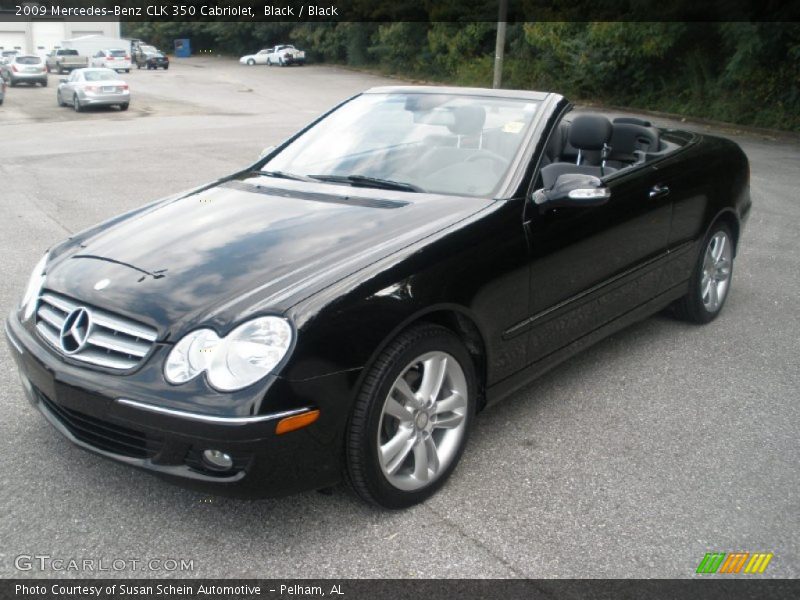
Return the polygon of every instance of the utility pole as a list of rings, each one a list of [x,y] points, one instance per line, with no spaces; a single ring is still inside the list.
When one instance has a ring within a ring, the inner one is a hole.
[[[506,33],[506,22],[507,16],[508,0],[499,0],[499,7],[494,65],[493,88],[500,88],[502,83],[502,74]]]

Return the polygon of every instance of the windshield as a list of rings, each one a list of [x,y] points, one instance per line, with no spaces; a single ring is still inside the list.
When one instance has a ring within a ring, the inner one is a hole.
[[[538,101],[448,94],[388,94],[364,94],[345,104],[295,140],[262,167],[262,171],[280,176],[294,176],[354,182],[344,179],[357,176],[361,185],[367,185],[363,178],[373,178],[406,185],[420,191],[448,194],[483,196],[493,193],[508,169],[539,106]]]
[[[122,57],[126,56],[126,50],[115,49],[109,51],[108,54],[113,57]]]
[[[145,45],[146,46],[141,46],[141,51],[145,53],[156,53],[157,49],[153,46]]]
[[[63,50],[59,50],[57,51],[57,55],[62,56],[76,56],[78,55],[78,51],[73,49],[65,49]]]
[[[84,71],[84,79],[91,82],[98,81],[115,80],[119,79],[117,73],[109,69],[107,70]]]
[[[42,61],[40,57],[28,56],[16,57],[16,64],[33,65],[40,64]]]

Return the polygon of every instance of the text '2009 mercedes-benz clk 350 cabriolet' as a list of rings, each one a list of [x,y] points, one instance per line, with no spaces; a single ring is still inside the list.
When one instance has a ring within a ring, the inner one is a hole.
[[[364,500],[397,509],[423,500],[440,488],[460,460],[476,413],[586,346],[669,305],[685,319],[704,324],[719,315],[730,289],[734,256],[750,206],[748,160],[736,144],[721,138],[658,128],[643,120],[574,113],[565,98],[553,93],[426,87],[375,88],[342,103],[241,172],[116,217],[53,246],[35,267],[21,304],[7,320],[7,334],[28,398],[58,430],[80,447],[175,480],[247,495],[270,495],[331,486],[344,478]]]

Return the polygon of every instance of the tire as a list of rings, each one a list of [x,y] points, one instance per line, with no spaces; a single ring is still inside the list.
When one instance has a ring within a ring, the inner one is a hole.
[[[734,240],[730,227],[725,222],[716,222],[704,239],[690,281],[688,293],[674,304],[674,313],[683,320],[699,324],[709,323],[719,315],[729,294],[733,271],[733,264],[735,247]]]
[[[127,111],[129,107],[129,104],[127,103],[125,104],[123,104],[119,105],[121,111]]]
[[[66,106],[66,103],[64,103],[60,93],[60,91],[58,91],[57,94],[57,102],[59,107],[63,107]]]
[[[73,108],[76,113],[82,112],[83,108],[82,105],[81,107],[80,101],[76,93],[73,97]]]
[[[48,80],[46,79],[39,83],[43,87],[47,87],[48,85]]]
[[[167,70],[169,69],[169,65],[167,65],[163,67],[165,69],[163,70]]]
[[[266,61],[266,66],[271,67],[272,65],[272,63],[270,59],[268,57]]]
[[[129,68],[127,69],[125,69],[125,73],[130,73],[131,69]]]
[[[250,66],[254,66],[255,64],[255,60],[253,59],[248,59],[247,61],[247,65]]]
[[[141,64],[137,62],[136,65],[137,66],[137,70],[141,70]]]
[[[410,329],[400,335],[385,348],[366,375],[350,416],[345,436],[346,478],[357,495],[367,502],[391,509],[405,508],[426,500],[442,486],[455,468],[465,447],[475,410],[477,389],[475,371],[471,357],[459,338],[449,330],[436,325],[420,325]],[[436,380],[440,381],[438,392],[426,394],[422,388],[437,389]],[[380,448],[387,450],[384,457]]]
[[[279,59],[279,66],[282,67],[286,66],[285,63],[284,59],[281,56]]]

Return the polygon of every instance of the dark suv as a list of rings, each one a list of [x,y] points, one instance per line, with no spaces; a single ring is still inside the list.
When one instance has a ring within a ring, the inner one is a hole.
[[[165,54],[153,46],[145,45],[141,45],[133,53],[133,59],[138,70],[144,67],[148,69],[155,69],[162,68],[166,70],[169,68],[169,59]]]

